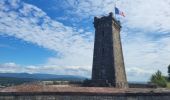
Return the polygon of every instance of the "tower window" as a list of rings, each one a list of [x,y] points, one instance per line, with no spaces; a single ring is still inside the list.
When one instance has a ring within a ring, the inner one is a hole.
[[[104,38],[104,31],[102,31],[102,35]]]
[[[102,48],[102,56],[104,56],[104,48]]]

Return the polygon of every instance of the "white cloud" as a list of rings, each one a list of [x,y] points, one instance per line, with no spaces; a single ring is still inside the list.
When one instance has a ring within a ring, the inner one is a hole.
[[[168,34],[170,34],[170,11],[169,13],[170,5],[170,0],[134,0],[119,0],[117,3],[117,7],[125,13],[126,17],[124,18],[119,17],[122,23],[123,28],[121,34],[122,35],[123,47],[125,61],[127,72],[129,76],[128,80],[135,80],[139,79],[148,80],[150,76],[149,70],[152,73],[158,70],[159,68],[166,76],[167,72],[167,67],[169,63],[170,55],[169,50],[170,46],[169,45],[170,39]],[[73,14],[74,14],[81,17],[82,18],[87,18],[95,16],[107,15],[109,12],[113,12],[114,10],[114,1],[112,0],[105,0],[107,1],[99,0],[95,1],[93,0],[89,0],[83,1],[79,0],[73,1],[75,0],[71,0],[69,4],[67,5],[72,7],[74,11]],[[130,70],[134,68],[136,72],[133,75],[134,72]],[[137,73],[144,73],[141,76]],[[69,11],[72,12],[72,9]]]
[[[49,16],[47,16],[45,12],[35,6],[22,2],[16,1],[18,2],[14,2],[16,4],[12,4],[8,5],[1,1],[1,4],[3,4],[2,8],[0,10],[0,16],[1,14],[0,23],[0,34],[3,35],[5,34],[11,36],[21,39],[25,41],[30,42],[48,49],[54,50],[61,55],[60,59],[59,57],[49,58],[49,61],[45,64],[49,65],[54,64],[58,66],[76,66],[74,65],[81,66],[91,66],[92,56],[92,45],[93,45],[92,41],[93,40],[89,41],[89,38],[93,37],[91,33],[90,35],[89,32],[85,32],[80,29],[73,28],[68,26],[66,26],[61,23],[51,19]],[[8,9],[8,8],[11,10],[7,12],[3,9]],[[12,6],[17,6],[15,5],[20,6],[17,8]],[[80,32],[82,33],[83,32],[85,34],[81,35]],[[11,7],[14,9],[10,9]],[[56,60],[51,60],[54,59]]]
[[[117,7],[121,10],[125,12],[126,17],[121,19],[123,23],[123,27],[128,27],[131,29],[137,28],[146,31],[150,31],[168,32],[170,31],[170,24],[167,22],[170,22],[170,11],[169,13],[170,5],[170,0],[134,0],[136,1],[128,0],[117,0],[117,4],[116,2]],[[115,0],[96,0],[98,1],[92,0],[83,0],[85,1],[79,0],[65,0],[68,2],[64,4],[66,8],[73,8],[67,13],[73,14],[79,16],[78,19],[85,18],[92,18],[95,16],[99,16],[108,14],[110,12],[114,12]]]
[[[122,9],[126,12],[125,25],[126,23],[127,27],[134,28],[139,28],[145,31],[158,31],[163,33],[165,32],[169,32],[170,30],[170,24],[167,23],[170,21],[170,11],[169,13],[170,5],[170,0],[137,0],[135,1],[127,0],[125,1],[121,1],[119,4]]]
[[[3,48],[12,49],[12,50],[16,49],[16,48],[9,45],[4,44],[0,44],[0,48]]]
[[[144,82],[142,81],[148,82],[150,78],[151,77],[147,77],[150,76],[154,73],[156,72],[154,72],[149,70],[149,71],[145,69],[141,68],[143,67],[136,68],[138,67],[130,67],[126,69],[127,73],[127,77],[128,75],[127,79],[132,82],[138,82],[136,81],[140,82]]]
[[[10,2],[10,5],[5,5],[3,1],[0,1],[0,29],[1,35],[6,34],[10,36],[14,36],[18,38],[35,44],[55,51],[60,53],[60,57],[53,57],[49,58],[44,67],[32,66],[26,68],[31,72],[37,72],[38,70],[42,72],[47,72],[51,73],[51,69],[54,73],[78,74],[82,74],[81,70],[87,70],[85,76],[91,69],[92,62],[93,42],[93,36],[91,32],[87,32],[83,29],[79,29],[66,26],[61,23],[51,19],[45,12],[35,6],[25,3],[21,2],[18,0],[14,0],[14,3]],[[121,19],[123,28],[121,34],[123,38],[123,45],[124,55],[127,72],[129,77],[128,79],[131,80],[141,79],[146,80],[149,78],[150,73],[160,69],[166,74],[167,66],[170,63],[168,62],[170,58],[168,55],[170,55],[169,51],[170,45],[169,46],[170,38],[166,37],[170,32],[170,11],[169,13],[170,5],[170,0],[121,0],[116,3],[118,7],[125,12],[126,17]],[[114,10],[114,0],[83,0],[64,0],[65,4],[66,5],[62,6],[70,9],[66,9],[67,15],[74,15],[75,20],[87,19],[91,19],[95,16],[105,15]],[[151,39],[155,36],[159,39]],[[71,70],[68,73],[68,69],[73,69]],[[72,67],[74,66],[80,66],[78,67]],[[76,73],[75,69],[78,69]],[[161,36],[165,34],[166,36]],[[8,13],[5,12],[8,11]]]
[[[123,26],[123,30],[126,28],[131,29],[127,31],[138,29],[143,29],[143,33],[144,33],[148,34],[151,30],[155,34],[159,33],[157,32],[162,33],[169,32],[169,23],[168,23],[170,20],[168,16],[170,15],[169,8],[170,10],[170,0],[161,0],[163,1],[157,0],[138,0],[134,1],[128,0],[117,0],[117,5],[121,10],[125,12],[126,16],[127,17],[120,19],[124,22],[122,22]],[[72,8],[71,10],[67,9],[68,11],[68,13],[73,13],[77,15],[77,16],[81,16],[83,18],[87,18],[95,16],[108,14],[108,12],[114,11],[114,1],[116,0],[104,0],[106,1],[100,0],[96,1],[92,0],[84,0],[86,1],[78,0],[64,0],[67,1],[64,6],[68,8]]]
[[[133,34],[133,36],[134,37],[128,36],[126,36],[126,40],[123,40],[123,44],[124,58],[127,71],[127,72],[129,75],[129,79],[134,81],[139,79],[148,80],[152,72],[153,73],[157,71],[157,70],[161,70],[165,76],[166,74],[167,76],[167,68],[170,63],[169,64],[170,55],[169,57],[170,53],[169,47],[170,49],[169,41],[170,43],[170,39],[169,37],[163,38],[161,38],[157,40],[149,40],[151,39],[143,34],[139,33],[137,35]],[[130,71],[131,69],[135,69],[137,71]],[[129,32],[129,34],[132,34],[132,33]],[[137,73],[142,73],[140,74]],[[134,73],[136,74],[133,74]]]
[[[20,68],[20,66],[12,62],[7,63],[1,64],[0,65],[0,71],[1,73],[8,72],[13,73],[14,72],[18,72],[18,71],[22,72],[22,68]]]
[[[46,66],[48,65],[36,66],[32,65],[28,66],[23,66],[16,64],[12,62],[7,63],[1,64],[0,65],[0,73],[7,73],[5,72],[12,73],[46,73],[51,74],[64,75],[68,75],[83,76],[89,78],[91,74],[91,69],[86,69],[86,66],[66,66],[56,67],[56,65],[50,65]]]
[[[84,1],[80,0],[65,0],[66,2],[65,1],[65,6],[63,7],[69,8],[67,12],[70,14],[76,15],[79,16],[78,19],[86,18],[90,18],[88,17],[93,18],[95,16],[106,14],[109,14],[107,13],[113,11],[114,5],[114,0],[103,0],[105,1],[101,0],[96,1],[94,0],[82,0]],[[70,8],[70,12],[69,10]]]

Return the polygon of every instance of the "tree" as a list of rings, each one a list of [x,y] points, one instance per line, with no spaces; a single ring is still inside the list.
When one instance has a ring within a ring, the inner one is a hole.
[[[167,86],[167,82],[165,78],[162,74],[161,71],[158,70],[156,73],[151,76],[151,82],[156,84],[158,86],[162,87],[166,87]]]
[[[168,67],[168,79],[170,82],[170,64]]]

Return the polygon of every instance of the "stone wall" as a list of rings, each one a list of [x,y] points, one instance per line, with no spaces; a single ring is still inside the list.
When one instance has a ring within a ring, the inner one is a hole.
[[[100,94],[84,93],[52,93],[48,92],[40,93],[35,92],[37,93],[29,92],[31,93],[0,93],[0,100],[170,100],[170,93],[124,93],[108,94]]]

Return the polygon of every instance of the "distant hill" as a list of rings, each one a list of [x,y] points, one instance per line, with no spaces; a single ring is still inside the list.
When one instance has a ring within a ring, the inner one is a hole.
[[[7,86],[19,85],[20,84],[32,82],[43,81],[63,81],[61,80],[66,81],[81,81],[87,79],[84,77],[79,76],[67,75],[62,75],[46,74],[42,74],[38,73],[34,74],[24,73],[0,73],[0,88],[4,86],[6,87]]]
[[[2,77],[15,78],[20,78],[25,79],[23,78],[27,79],[42,80],[82,80],[87,79],[85,77],[70,75],[61,75],[47,74],[43,74],[37,73],[33,74],[25,73],[0,73],[0,75],[1,79]]]
[[[36,81],[35,79],[27,78],[21,78],[7,77],[0,77],[0,88],[2,86],[6,86],[4,87],[8,86],[17,85],[25,83],[27,83],[31,82]]]

